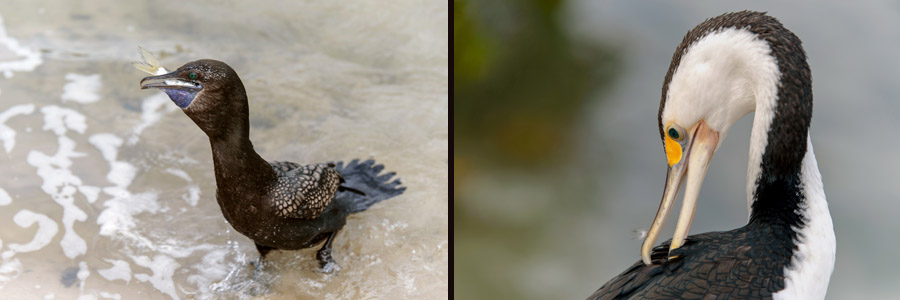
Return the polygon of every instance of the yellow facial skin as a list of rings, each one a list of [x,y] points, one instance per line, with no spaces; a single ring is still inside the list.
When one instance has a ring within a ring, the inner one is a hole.
[[[664,141],[665,145],[665,149],[669,167],[671,167],[676,164],[679,163],[682,158],[682,147],[679,142],[674,140],[667,134]]]
[[[711,159],[719,140],[719,133],[711,128],[702,119],[685,129],[673,123],[667,124],[664,139],[664,145],[669,167],[667,172],[666,183],[660,205],[641,247],[641,255],[644,265],[652,265],[651,253],[675,201],[683,181],[685,190],[682,207],[669,249],[670,253],[683,245],[689,233],[689,229],[695,213],[700,189]],[[670,255],[669,260],[677,256]]]

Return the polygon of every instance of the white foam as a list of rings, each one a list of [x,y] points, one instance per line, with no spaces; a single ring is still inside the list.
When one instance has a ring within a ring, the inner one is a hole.
[[[62,221],[65,231],[60,243],[65,255],[70,258],[86,253],[87,246],[85,242],[74,230],[73,226],[75,221],[86,221],[87,214],[74,204],[75,194],[82,185],[81,179],[73,174],[70,169],[72,158],[85,156],[86,154],[74,151],[75,142],[64,134],[69,130],[73,130],[82,134],[86,129],[85,117],[76,111],[52,105],[41,107],[41,111],[44,115],[44,125],[43,129],[53,131],[58,137],[59,148],[54,156],[49,156],[39,151],[33,150],[27,155],[27,162],[37,168],[37,175],[43,179],[42,190],[49,195],[57,203],[63,207],[63,214]]]
[[[104,298],[117,300],[121,300],[121,295],[117,293],[114,293],[100,292],[99,295]]]
[[[137,265],[148,268],[152,271],[152,275],[143,273],[135,274],[134,278],[143,282],[148,282],[152,284],[154,288],[168,295],[173,299],[180,299],[176,292],[174,282],[172,278],[176,269],[181,266],[173,258],[165,255],[156,255],[152,260],[146,256],[133,257],[134,261]]]
[[[157,93],[144,99],[142,104],[141,123],[135,126],[132,133],[128,138],[128,145],[133,145],[137,143],[138,137],[145,129],[159,121],[164,114],[175,111],[177,107],[173,105],[169,105],[170,101],[167,95],[163,93]]]
[[[102,156],[109,163],[110,169],[106,179],[114,185],[101,188],[103,193],[113,197],[102,204],[106,207],[98,216],[96,221],[100,228],[100,234],[117,238],[127,238],[145,247],[151,247],[154,243],[143,236],[132,231],[136,226],[133,215],[144,212],[157,212],[160,208],[157,199],[157,194],[152,192],[133,194],[127,189],[136,175],[138,169],[125,161],[117,161],[118,149],[123,143],[122,139],[112,134],[103,133],[93,135],[89,138],[89,142],[100,151]]]
[[[130,283],[132,271],[128,262],[121,260],[104,259],[105,261],[113,264],[113,266],[107,269],[98,270],[98,274],[99,274],[104,278],[110,281],[117,280],[122,280],[127,282],[125,283]]]
[[[188,188],[188,193],[182,195],[182,199],[184,199],[187,203],[193,207],[197,207],[196,206],[200,198],[201,190],[198,185],[193,185]]]
[[[132,276],[131,266],[126,261],[116,260],[106,260],[114,266],[97,272],[108,280],[122,279],[128,282],[133,278],[143,282],[149,282],[158,290],[168,295],[174,299],[178,299],[175,284],[172,277],[180,265],[174,258],[186,257],[195,251],[216,249],[217,245],[205,244],[185,248],[183,241],[169,239],[163,242],[152,241],[134,230],[136,226],[134,215],[145,212],[155,213],[163,209],[158,201],[158,193],[151,192],[132,194],[128,189],[137,171],[136,167],[126,162],[117,160],[118,150],[123,144],[123,139],[111,134],[96,134],[89,137],[89,142],[98,149],[103,157],[110,164],[110,171],[106,179],[114,185],[101,188],[103,193],[114,197],[104,202],[105,208],[96,219],[100,227],[100,234],[116,238],[124,238],[133,242],[139,247],[160,253],[152,259],[146,256],[130,256],[136,265],[150,269],[153,274],[137,273]],[[143,107],[142,122],[136,126],[129,140],[136,140],[143,129],[157,122],[164,112],[159,109],[169,102],[166,98],[152,97],[145,100]],[[189,203],[195,206],[200,196],[199,186],[191,186],[183,197]],[[168,168],[167,172],[190,181],[190,177],[182,170]]]
[[[117,293],[114,293],[100,292],[100,296],[104,298],[119,300],[121,299],[121,295]]]
[[[131,195],[127,190],[115,188],[104,188],[104,193],[114,197],[104,203],[105,208],[97,218],[97,224],[100,225],[100,234],[116,238],[127,238],[137,242],[140,246],[151,247],[155,243],[140,235],[131,230],[136,227],[133,215],[143,212],[155,212],[159,210],[159,205],[157,201],[157,194],[150,192]]]
[[[41,108],[41,112],[45,115],[43,130],[50,130],[58,135],[62,135],[66,133],[68,128],[83,134],[87,127],[84,115],[81,114],[74,110],[53,105],[49,105]]]
[[[10,260],[4,259],[0,263],[0,288],[10,281],[18,277],[23,272],[23,268],[21,262],[17,259]]]
[[[75,142],[65,136],[58,136],[59,147],[56,154],[49,156],[39,151],[33,150],[27,155],[27,162],[37,168],[37,175],[43,179],[42,190],[50,196],[57,203],[63,207],[63,215],[62,220],[65,230],[64,235],[60,243],[66,256],[72,258],[85,253],[87,248],[85,241],[74,232],[73,225],[75,221],[86,221],[87,214],[74,204],[74,196],[77,190],[82,184],[81,179],[73,174],[69,168],[72,163],[71,159],[77,157],[84,156],[84,153],[74,152]]]
[[[217,245],[207,243],[189,247],[183,247],[184,242],[170,238],[165,241],[154,245],[153,249],[169,256],[177,258],[183,258],[188,256],[196,251],[205,250],[211,250],[219,248]]]
[[[383,219],[380,225],[384,228],[383,234],[387,235],[399,229],[401,230],[407,228],[409,224],[399,221],[395,223],[391,223],[389,219]],[[398,242],[394,239],[384,239],[385,246],[392,247]]]
[[[35,107],[34,104],[22,104],[20,105],[15,105],[0,113],[0,141],[2,141],[6,153],[10,153],[14,146],[16,133],[13,129],[3,124],[11,117],[19,115],[27,115],[33,113]]]
[[[97,134],[93,135],[89,138],[89,142],[97,148],[101,153],[104,159],[110,162],[114,161],[117,157],[118,153],[118,149],[122,144],[122,139],[112,134],[105,133],[103,134]]]
[[[119,187],[127,187],[132,182],[134,177],[136,176],[137,170],[132,164],[120,161],[114,161],[110,163],[110,171],[107,176],[107,180],[112,183]]]
[[[173,168],[168,168],[164,170],[166,171],[165,172],[172,174],[185,180],[191,183],[192,179],[184,170]]]
[[[229,251],[226,249],[215,249],[203,256],[202,263],[194,265],[192,268],[197,272],[187,277],[187,281],[196,285],[200,289],[199,294],[205,294],[209,292],[211,287],[214,283],[227,275],[229,271],[229,268],[225,262],[225,256]]]
[[[83,185],[78,187],[79,191],[86,197],[89,203],[94,203],[98,198],[100,190],[100,188],[95,186],[94,186]]]
[[[126,162],[116,160],[118,153],[118,149],[123,143],[122,139],[112,134],[105,133],[103,134],[97,134],[93,135],[89,138],[89,142],[97,148],[101,153],[105,160],[109,161],[110,167],[110,171],[107,175],[107,180],[119,188],[125,188],[130,185],[137,173],[137,168]]]
[[[0,62],[0,70],[7,79],[13,76],[13,71],[21,71],[26,72],[33,71],[36,67],[42,63],[40,52],[20,45],[17,40],[7,35],[3,22],[2,16],[0,16],[0,45],[4,46],[10,52],[21,58],[18,59]]]
[[[18,253],[29,252],[38,250],[49,244],[58,232],[58,227],[57,223],[47,216],[43,214],[33,212],[24,208],[14,216],[13,221],[20,227],[27,228],[37,224],[38,228],[33,239],[29,242],[25,244],[19,244],[15,243],[7,245],[9,250],[3,253],[3,259],[11,258],[13,254]]]
[[[88,268],[87,263],[83,261],[82,260],[79,264],[79,270],[76,275],[76,276],[80,282],[79,285],[80,289],[83,291],[85,281],[90,274],[90,272]]]
[[[412,293],[416,291],[415,282],[415,278],[407,272],[398,272],[397,276],[407,291],[407,293]]]
[[[10,205],[8,204],[10,204],[12,200],[8,193],[2,188],[0,188],[0,206]]]
[[[99,92],[102,86],[102,83],[100,74],[84,75],[73,73],[69,73],[64,77],[70,81],[63,86],[64,91],[61,97],[63,102],[69,101],[73,101],[81,103],[92,103],[97,101],[100,99]]]

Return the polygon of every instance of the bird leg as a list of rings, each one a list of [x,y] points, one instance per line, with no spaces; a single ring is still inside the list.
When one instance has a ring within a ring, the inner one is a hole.
[[[278,249],[276,248],[262,245],[258,243],[255,243],[257,249],[260,254],[259,260],[260,259],[261,260],[265,258],[265,257],[270,251]]]
[[[264,267],[265,257],[267,254],[273,250],[276,250],[277,248],[262,245],[258,243],[255,243],[257,249],[260,254],[259,258],[255,261],[250,262],[252,266],[254,266],[253,278],[257,278],[262,272]]]
[[[332,248],[331,248],[333,240],[337,233],[338,232],[330,232],[325,242],[322,247],[318,251],[316,257],[320,264],[322,272],[329,273],[333,271],[336,266],[336,264],[332,256]]]

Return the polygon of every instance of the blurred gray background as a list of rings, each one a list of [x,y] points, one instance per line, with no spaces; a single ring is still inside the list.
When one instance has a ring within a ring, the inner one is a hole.
[[[900,109],[897,71],[900,67],[900,3],[892,1],[823,1],[786,4],[780,1],[737,2],[681,1],[677,2],[510,0],[489,2],[454,1],[454,139],[455,292],[459,299],[582,299],[639,259],[640,242],[634,231],[648,228],[657,208],[664,184],[666,165],[656,121],[662,82],[674,50],[687,31],[705,19],[741,9],[767,11],[801,38],[812,68],[815,103],[811,134],[835,227],[837,256],[827,299],[850,299],[862,294],[871,299],[896,298],[900,276],[894,256],[900,242],[894,237],[900,226],[895,216],[900,203],[900,189],[897,185],[900,143],[894,136],[900,125]],[[703,186],[691,233],[734,229],[747,223],[745,180],[751,115],[737,123],[713,160]],[[670,239],[674,221],[670,221],[663,239]]]

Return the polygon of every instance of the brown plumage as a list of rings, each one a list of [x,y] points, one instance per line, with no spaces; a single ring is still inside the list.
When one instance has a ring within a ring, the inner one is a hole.
[[[249,139],[248,101],[242,82],[234,70],[223,62],[212,60],[199,60],[187,64],[168,74],[148,77],[142,80],[142,88],[158,88],[164,90],[169,96],[208,136],[211,144],[217,186],[216,197],[225,218],[239,232],[253,240],[262,258],[273,249],[292,250],[311,247],[325,240],[316,257],[325,271],[332,271],[331,243],[338,231],[342,229],[349,214],[362,211],[376,203],[403,193],[406,187],[400,187],[400,181],[392,179],[395,173],[380,174],[384,167],[371,160],[361,162],[354,160],[345,165],[341,162],[303,165],[290,162],[267,162],[256,153]]]
[[[315,219],[330,204],[342,180],[339,174],[333,167],[326,164],[319,164],[301,165],[290,162],[270,162],[278,177],[277,183],[271,187],[272,200],[278,216],[305,219]]]

